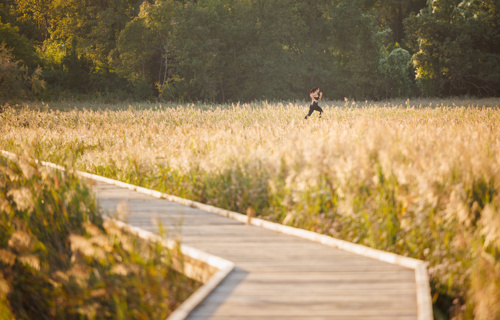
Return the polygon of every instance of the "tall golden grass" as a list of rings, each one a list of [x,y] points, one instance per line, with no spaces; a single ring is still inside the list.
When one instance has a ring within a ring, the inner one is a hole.
[[[325,110],[322,120],[315,113],[309,120],[303,120],[308,108],[302,103],[260,103],[228,105],[210,105],[202,104],[178,106],[151,104],[138,106],[60,105],[56,111],[49,105],[6,107],[0,115],[0,147],[16,152],[28,148],[38,158],[63,164],[70,162],[79,169],[244,213],[250,210],[263,218],[319,232],[369,246],[428,261],[436,314],[450,317],[488,319],[500,317],[500,196],[500,99],[458,100],[426,100],[376,103],[338,102],[322,103]]]
[[[22,158],[15,161],[8,160],[0,155],[0,320],[31,319],[164,319],[198,287],[198,283],[173,270],[172,252],[157,244],[143,242],[108,221],[104,222],[97,208],[95,199],[89,187],[70,172],[56,172],[40,166],[28,158]]]

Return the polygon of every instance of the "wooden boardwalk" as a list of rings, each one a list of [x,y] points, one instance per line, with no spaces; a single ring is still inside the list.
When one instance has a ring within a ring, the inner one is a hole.
[[[125,201],[129,213],[127,222],[131,225],[153,232],[158,232],[157,221],[161,221],[170,238],[180,237],[182,243],[234,262],[237,266],[222,283],[189,315],[188,319],[198,320],[205,319],[289,319],[293,320],[306,319],[310,320],[329,319],[418,319],[417,306],[415,270],[365,257],[308,240],[250,225],[225,217],[101,182],[96,182],[94,188],[101,209],[113,212],[119,203]]]

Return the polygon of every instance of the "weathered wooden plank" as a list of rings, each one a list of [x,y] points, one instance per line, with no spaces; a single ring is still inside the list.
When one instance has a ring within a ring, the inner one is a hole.
[[[400,300],[410,301],[413,305],[416,298],[415,290],[415,286],[409,286],[403,289],[395,286],[391,288],[381,287],[373,287],[367,286],[367,288],[362,289],[355,285],[351,284],[340,286],[333,285],[329,286],[297,284],[283,285],[274,285],[273,287],[262,285],[255,286],[242,284],[235,289],[231,288],[226,290],[224,286],[216,291],[221,293],[235,295],[241,292],[250,295],[275,295],[278,290],[281,290],[280,295],[285,296],[299,297],[307,295],[315,295],[322,294],[336,300],[339,297],[347,299],[351,297],[354,299],[376,297],[381,299]]]
[[[123,200],[129,213],[128,223],[156,233],[160,221],[169,238],[179,238],[183,243],[219,256],[237,263],[238,268],[225,279],[194,311],[187,319],[307,319],[311,320],[328,319],[417,319],[415,273],[411,270],[285,234],[257,227],[200,210],[113,186],[99,183],[94,187],[98,194],[99,206],[112,213]]]
[[[179,234],[182,238],[184,243],[188,243],[194,245],[204,245],[214,247],[214,249],[220,248],[224,243],[233,246],[241,244],[242,246],[251,241],[255,246],[242,247],[242,251],[243,250],[250,252],[253,250],[258,250],[265,251],[265,247],[269,246],[269,242],[274,239],[267,237],[263,237],[259,239],[255,240],[250,239],[246,237],[240,237],[232,241],[228,237],[221,238],[221,235],[207,234],[205,238],[205,241],[201,241],[199,235],[193,236],[187,236],[183,234]],[[288,243],[285,238],[284,240],[279,240],[273,241],[273,245],[279,246],[281,244],[285,246],[290,243]],[[288,252],[294,249],[292,248],[288,248]],[[170,229],[175,230],[175,227]],[[196,237],[194,241],[193,240],[194,237]],[[287,251],[287,248],[283,249]]]
[[[307,277],[306,273],[302,279],[281,279],[279,278],[268,281],[256,280],[246,280],[238,284],[243,288],[263,290],[270,288],[278,292],[284,288],[289,288],[292,292],[296,290],[310,289],[312,292],[316,287],[321,291],[326,291],[335,292],[347,289],[350,291],[375,291],[380,289],[396,291],[400,290],[403,291],[415,289],[415,283],[408,280],[401,280],[391,279],[384,281],[370,278],[358,279],[352,277],[340,280],[319,280]],[[226,284],[221,284],[221,290],[229,291],[235,284],[234,282],[229,282]]]
[[[365,258],[359,257],[339,256],[334,253],[328,252],[327,251],[323,257],[319,252],[309,252],[306,250],[291,250],[287,251],[285,250],[281,252],[274,250],[267,251],[267,247],[264,251],[261,247],[249,247],[243,248],[238,251],[233,248],[225,248],[219,245],[215,247],[210,244],[204,245],[212,251],[224,252],[224,255],[235,257],[240,257],[241,260],[255,261],[259,260],[266,261],[276,261],[285,260],[298,262],[303,260],[314,261],[322,260],[323,261],[337,263],[342,263],[342,262],[355,264],[360,263],[368,263]],[[374,265],[388,265],[382,262],[383,263],[374,263]]]
[[[410,284],[403,290],[394,286],[391,287],[386,285],[368,284],[362,288],[359,283],[330,284],[327,285],[315,283],[296,282],[277,284],[274,283],[272,287],[270,285],[242,282],[236,286],[232,286],[221,284],[213,293],[214,296],[227,296],[228,293],[235,297],[240,296],[245,296],[280,297],[276,299],[292,299],[305,297],[309,298],[320,296],[318,301],[325,299],[329,300],[334,297],[339,300],[362,300],[370,296],[373,300],[393,301],[410,301],[414,304],[415,294],[415,287]],[[276,290],[269,289],[281,289],[280,295],[276,295]],[[377,291],[382,289],[384,293],[383,296]]]
[[[231,281],[229,280],[238,281],[245,280],[249,282],[254,281],[260,281],[268,283],[271,282],[286,283],[290,281],[303,281],[303,279],[307,279],[307,281],[314,281],[327,283],[329,281],[339,281],[350,280],[348,281],[359,279],[360,281],[367,280],[378,280],[381,282],[386,282],[392,280],[402,281],[406,280],[410,282],[414,281],[414,275],[407,272],[398,272],[386,271],[363,273],[365,272],[354,272],[350,271],[344,272],[333,272],[329,274],[310,272],[306,275],[296,272],[282,271],[278,275],[273,272],[247,273],[249,272],[233,273],[226,281]]]
[[[397,270],[395,269],[381,268],[377,267],[365,266],[354,266],[350,267],[348,266],[344,267],[340,266],[336,267],[331,267],[308,265],[304,265],[285,267],[281,265],[248,265],[244,263],[240,263],[237,261],[232,261],[234,262],[244,269],[253,272],[268,272],[272,271],[277,272],[287,271],[304,272],[344,272],[349,271],[366,272],[386,270]]]
[[[394,295],[392,299],[374,296],[362,297],[364,296],[350,296],[323,294],[288,295],[254,294],[256,295],[234,293],[228,296],[226,293],[220,293],[214,292],[204,300],[203,304],[212,304],[243,305],[252,304],[289,306],[316,307],[328,309],[364,309],[371,310],[381,308],[395,310],[407,310],[414,306],[414,302],[410,299],[401,299]]]
[[[398,317],[407,317],[412,316],[416,318],[416,309],[404,307],[400,308],[389,308],[375,304],[364,303],[346,304],[331,303],[319,304],[303,303],[305,304],[295,303],[289,303],[285,304],[277,303],[271,303],[263,301],[258,302],[247,301],[238,303],[224,303],[220,305],[213,303],[202,302],[201,305],[192,312],[193,316],[205,315],[208,316],[218,316],[222,315],[237,318],[241,316],[259,316],[263,317],[276,316],[294,316],[329,315],[333,320],[338,317],[361,316],[365,317],[372,316]]]

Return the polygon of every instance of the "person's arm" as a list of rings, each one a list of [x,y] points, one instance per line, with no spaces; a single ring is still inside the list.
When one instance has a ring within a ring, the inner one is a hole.
[[[319,92],[319,97],[318,101],[322,99],[322,97],[323,93],[321,92]]]

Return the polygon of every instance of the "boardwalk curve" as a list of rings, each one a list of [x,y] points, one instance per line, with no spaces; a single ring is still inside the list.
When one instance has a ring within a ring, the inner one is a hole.
[[[425,265],[420,261],[357,245],[306,231],[279,225],[258,219],[249,220],[246,216],[116,181],[112,184],[105,178],[99,180],[94,187],[98,196],[100,206],[108,210],[114,210],[118,203],[125,200],[129,209],[128,224],[154,232],[158,229],[157,221],[161,221],[163,226],[168,226],[170,236],[180,238],[182,243],[234,262],[237,267],[186,319],[309,319],[432,319],[432,308]]]
[[[152,232],[157,232],[159,220],[168,229],[170,237],[180,238],[183,244],[234,263],[225,273],[226,277],[215,281],[208,296],[196,302],[197,306],[181,317],[188,319],[405,319],[432,319],[432,306],[426,268],[423,262],[368,248],[314,233],[247,217],[236,213],[83,172],[77,172],[81,176],[94,180],[93,186],[100,206],[103,210],[114,211],[120,203],[125,203],[129,212],[128,222],[131,226]],[[42,161],[44,165],[63,170],[60,166]]]

